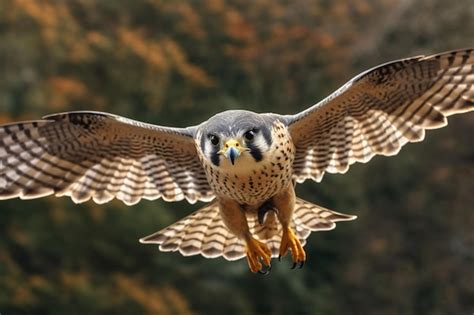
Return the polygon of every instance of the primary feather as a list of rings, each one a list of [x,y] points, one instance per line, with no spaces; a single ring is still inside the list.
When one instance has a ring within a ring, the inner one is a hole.
[[[345,173],[354,162],[368,162],[375,154],[388,155],[396,155],[404,144],[424,140],[425,130],[443,127],[447,124],[446,116],[474,110],[474,53],[472,48],[444,53],[426,57],[421,56],[392,62],[376,67],[357,76],[327,98],[310,108],[298,114],[285,117],[296,148],[296,155],[294,165],[294,177],[299,183],[309,178],[320,181],[326,171],[332,173]]]
[[[142,198],[153,200],[161,197],[168,201],[187,199],[190,203],[199,200],[210,201],[214,195],[208,184],[202,167],[197,155],[191,131],[186,129],[159,127],[131,120],[110,114],[91,112],[72,112],[47,116],[42,120],[18,123],[0,126],[0,200],[16,197],[27,199],[53,194],[59,196],[68,195],[77,203],[86,201],[91,198],[98,203],[104,203],[116,197],[128,204],[135,204]]]

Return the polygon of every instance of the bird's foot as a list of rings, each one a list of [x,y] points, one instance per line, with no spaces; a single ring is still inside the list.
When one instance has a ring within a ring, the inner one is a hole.
[[[268,274],[271,269],[271,262],[270,264],[271,256],[271,252],[267,245],[257,240],[250,236],[246,241],[247,260],[250,269],[253,273]]]
[[[287,254],[288,250],[292,251],[291,252],[293,263],[291,270],[298,266],[300,269],[303,267],[306,260],[306,254],[299,240],[292,230],[288,227],[283,229],[283,233],[281,242],[280,247],[279,256],[279,260]]]

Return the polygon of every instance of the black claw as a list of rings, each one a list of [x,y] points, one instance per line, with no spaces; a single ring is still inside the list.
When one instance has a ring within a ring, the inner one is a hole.
[[[258,270],[258,273],[262,275],[268,275],[272,269],[272,265],[271,264],[267,267],[264,266],[261,270]]]
[[[300,261],[302,262],[293,262],[293,265],[289,268],[292,269],[296,269],[294,268],[298,267],[298,269],[302,269],[305,263],[305,261]]]
[[[278,261],[281,262],[281,255],[278,256]]]

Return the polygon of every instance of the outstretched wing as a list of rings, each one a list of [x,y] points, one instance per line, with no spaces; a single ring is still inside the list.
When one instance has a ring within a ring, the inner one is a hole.
[[[165,200],[172,201],[186,199],[190,202],[210,200],[215,196],[208,184],[196,151],[192,128],[183,129],[154,126],[105,113],[91,112],[70,112],[47,116],[42,120],[17,123],[0,126],[0,199],[19,197],[23,199],[35,198],[53,194],[57,196],[68,195],[77,203],[86,201],[91,198],[98,203],[108,202],[115,197],[128,204],[135,204],[142,198],[153,200],[161,197]]]
[[[309,178],[320,181],[326,171],[332,173],[345,173],[350,165],[356,162],[368,162],[375,154],[388,155],[396,155],[402,146],[408,142],[416,142],[424,139],[425,129],[441,128],[447,124],[446,116],[474,110],[474,53],[472,49],[443,53],[427,57],[420,56],[388,63],[367,71],[357,76],[321,102],[298,114],[290,116],[284,116],[296,147],[296,156],[294,164],[294,177],[299,183]]]

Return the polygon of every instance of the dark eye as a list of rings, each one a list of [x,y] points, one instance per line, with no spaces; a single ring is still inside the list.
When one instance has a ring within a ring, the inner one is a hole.
[[[214,146],[218,145],[220,141],[219,137],[215,135],[209,135],[208,137],[211,142]]]
[[[247,131],[244,135],[245,139],[249,141],[253,140],[255,136],[256,131],[254,130],[251,130]]]

